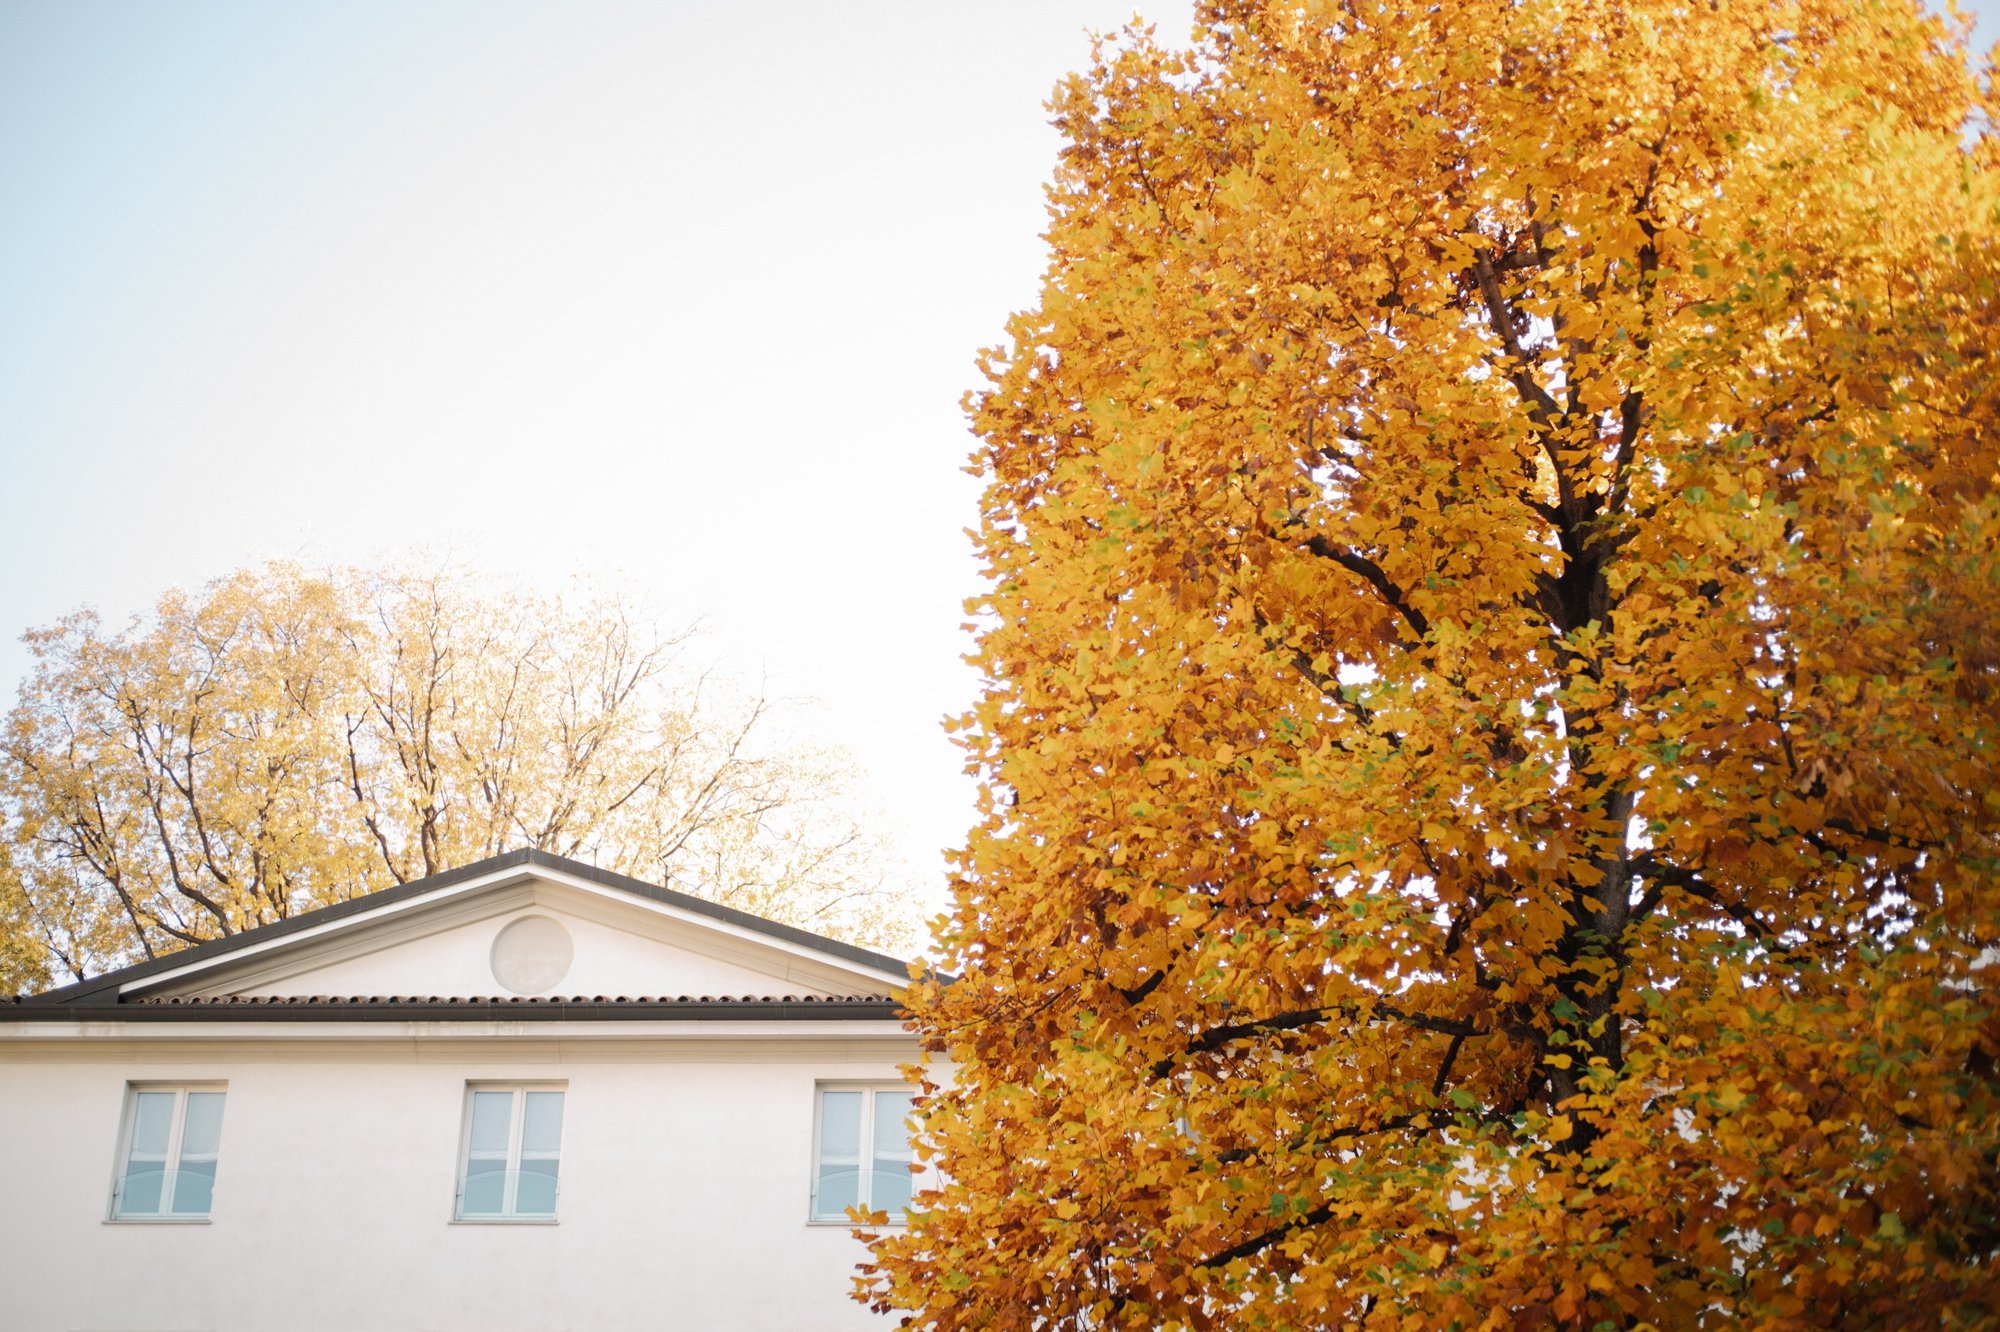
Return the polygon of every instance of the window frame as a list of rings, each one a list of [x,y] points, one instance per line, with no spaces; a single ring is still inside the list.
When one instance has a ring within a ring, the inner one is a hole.
[[[462,1102],[461,1129],[456,1157],[451,1223],[470,1225],[558,1225],[562,1183],[563,1131],[567,1127],[568,1083],[559,1080],[480,1080],[466,1082]],[[508,1211],[468,1214],[464,1210],[466,1181],[470,1172],[475,1100],[477,1093],[510,1093],[508,1143],[502,1200]],[[557,1163],[554,1201],[550,1212],[521,1213],[516,1209],[528,1094],[532,1092],[557,1093],[563,1097],[563,1124],[558,1133],[554,1159]]]
[[[879,1093],[889,1092],[914,1097],[916,1088],[903,1081],[833,1080],[814,1083],[810,1174],[808,1184],[807,1225],[854,1227],[858,1224],[843,1211],[836,1215],[822,1214],[819,1203],[822,1153],[825,1145],[823,1131],[825,1095],[830,1092],[859,1092],[864,1094],[859,1132],[860,1162],[857,1205],[871,1211],[876,1210],[873,1198],[875,1171],[872,1153]],[[926,1172],[920,1172],[912,1140],[909,1156],[911,1193],[915,1194]],[[908,1223],[905,1206],[890,1212],[882,1227],[905,1228]]]
[[[162,1164],[160,1202],[170,1208],[179,1186],[190,1094],[216,1094],[224,1097],[224,1117],[227,1112],[227,1082],[222,1080],[169,1081],[148,1080],[125,1083],[123,1106],[105,1224],[200,1225],[212,1223],[216,1177],[212,1177],[209,1208],[202,1212],[125,1212],[124,1193],[131,1171],[134,1141],[139,1125],[140,1095],[173,1093],[174,1099]],[[219,1178],[221,1126],[218,1122],[215,1161]]]

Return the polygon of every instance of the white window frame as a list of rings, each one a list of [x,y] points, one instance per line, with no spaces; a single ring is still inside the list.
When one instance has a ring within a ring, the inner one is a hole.
[[[554,1159],[558,1162],[555,1209],[547,1213],[521,1213],[516,1210],[527,1092],[553,1092],[563,1094],[564,1129],[567,1129],[568,1087],[564,1082],[483,1081],[466,1083],[462,1106],[462,1125],[456,1160],[452,1220],[454,1224],[550,1225],[558,1223],[562,1185],[563,1148],[559,1137]],[[465,1182],[470,1169],[475,1093],[512,1093],[502,1211],[495,1213],[466,1214],[463,1210]]]
[[[814,1084],[811,1167],[809,1181],[808,1225],[835,1225],[852,1228],[857,1224],[843,1212],[837,1216],[822,1214],[818,1199],[823,1143],[822,1121],[826,1092],[864,1092],[860,1130],[860,1174],[859,1205],[867,1210],[876,1210],[873,1200],[875,1172],[872,1155],[878,1094],[884,1092],[912,1094],[914,1089],[909,1083],[889,1081],[825,1081]],[[907,1225],[907,1218],[901,1207],[891,1212],[884,1226],[900,1228]],[[911,1171],[912,1194],[920,1188],[927,1172]],[[912,1150],[911,1164],[918,1164]]]
[[[175,1098],[164,1157],[160,1199],[163,1207],[170,1207],[178,1186],[189,1093],[223,1094],[227,1113],[227,1083],[219,1081],[127,1083],[106,1221],[118,1224],[209,1224],[215,1204],[212,1193],[209,1211],[199,1213],[151,1212],[124,1212],[122,1193],[130,1172],[133,1141],[138,1123],[140,1093],[173,1093]],[[216,1158],[219,1166],[220,1144],[218,1137]]]

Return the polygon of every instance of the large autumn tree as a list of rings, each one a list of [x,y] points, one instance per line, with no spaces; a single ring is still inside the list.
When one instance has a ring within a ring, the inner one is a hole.
[[[906,941],[914,892],[848,798],[853,776],[842,759],[774,732],[773,702],[687,667],[687,634],[659,631],[626,594],[585,589],[565,600],[499,584],[456,570],[344,569],[316,572],[278,563],[165,595],[151,615],[113,632],[88,612],[27,635],[35,666],[0,729],[0,990],[74,978],[524,846],[586,860],[773,918],[882,946]]]
[[[863,1294],[929,1328],[1985,1327],[2000,1316],[2000,1089],[1996,1089],[2000,691],[2000,258],[1995,138],[1961,31],[1909,0],[1215,0],[1186,52],[1129,34],[1059,90],[1049,277],[973,402],[984,476],[984,695],[964,726],[989,802],[961,863],[939,961],[956,979],[912,997],[933,1052],[955,1067],[922,1113],[944,1182],[878,1250]]]

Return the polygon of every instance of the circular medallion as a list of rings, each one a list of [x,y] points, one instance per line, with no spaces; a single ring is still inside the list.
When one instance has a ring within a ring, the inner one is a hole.
[[[562,981],[569,971],[574,952],[571,937],[561,923],[548,917],[530,915],[513,920],[498,933],[492,945],[490,963],[493,976],[500,985],[515,994],[524,995],[544,993]]]

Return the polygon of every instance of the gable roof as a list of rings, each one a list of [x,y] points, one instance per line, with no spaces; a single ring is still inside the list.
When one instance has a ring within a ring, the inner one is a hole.
[[[168,1016],[306,1017],[410,1017],[416,1008],[425,1016],[518,1017],[609,1016],[888,1016],[896,1009],[888,990],[909,973],[901,960],[610,871],[533,849],[521,849],[189,948],[53,990],[20,998],[0,1008],[0,1018],[101,1016]],[[847,969],[869,972],[883,991],[846,1006],[804,1003],[792,996],[698,997],[615,999],[599,996],[544,1000],[526,1005],[489,997],[313,996],[284,1005],[253,1005],[218,997],[187,996],[166,1004],[155,991],[191,973],[221,967],[252,950],[262,950],[339,925],[485,879],[497,887],[536,877],[535,870],[605,888],[684,916],[698,917],[726,932],[746,932],[787,951],[801,950]]]

